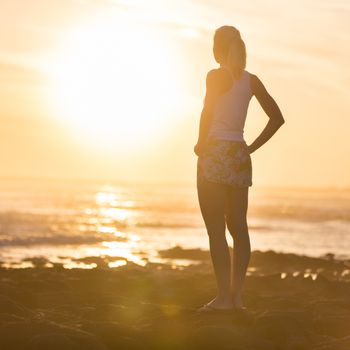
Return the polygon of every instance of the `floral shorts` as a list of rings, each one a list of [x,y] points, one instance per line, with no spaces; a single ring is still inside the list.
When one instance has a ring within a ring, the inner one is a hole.
[[[252,186],[252,164],[250,154],[248,150],[246,142],[216,139],[210,139],[207,143],[204,153],[199,156],[197,162],[197,185],[201,185],[207,181],[229,185],[235,187],[245,187]]]

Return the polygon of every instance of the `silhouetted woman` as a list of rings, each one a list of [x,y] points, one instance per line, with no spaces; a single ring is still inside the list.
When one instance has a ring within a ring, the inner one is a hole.
[[[252,165],[250,155],[268,141],[284,122],[280,109],[257,76],[245,70],[246,64],[246,48],[239,31],[234,26],[222,26],[215,31],[213,50],[214,56],[220,67],[209,71],[206,78],[206,94],[200,120],[198,141],[193,150],[198,155],[197,166],[197,187],[199,203],[209,238],[210,252],[218,288],[216,297],[197,310],[202,312],[222,310],[245,309],[241,294],[251,251],[246,214],[248,205],[248,190],[252,183]],[[243,132],[248,106],[254,95],[269,118],[268,123],[259,136],[248,147],[243,136]],[[232,267],[232,279],[230,255],[225,233],[226,225],[234,243],[234,251]]]

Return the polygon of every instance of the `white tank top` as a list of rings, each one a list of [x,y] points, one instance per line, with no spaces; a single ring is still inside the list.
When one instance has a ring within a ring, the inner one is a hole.
[[[250,73],[244,70],[240,80],[234,80],[231,88],[218,98],[215,106],[214,106],[212,122],[208,134],[208,138],[212,138],[229,140],[245,142],[243,135],[244,129],[249,103],[252,97],[252,92],[250,84]]]

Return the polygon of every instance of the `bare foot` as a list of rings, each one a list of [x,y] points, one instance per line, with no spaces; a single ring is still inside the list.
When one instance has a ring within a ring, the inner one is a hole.
[[[238,308],[245,308],[243,304],[242,299],[240,295],[236,296],[237,295],[233,295],[231,299],[233,306],[233,307]]]

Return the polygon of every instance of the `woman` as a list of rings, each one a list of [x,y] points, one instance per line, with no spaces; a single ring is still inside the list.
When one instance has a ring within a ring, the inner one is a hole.
[[[250,154],[254,152],[270,139],[284,122],[280,109],[257,76],[246,71],[246,48],[239,31],[234,26],[223,26],[215,30],[213,52],[216,61],[221,67],[209,71],[206,78],[206,94],[200,120],[198,143],[194,146],[194,151],[198,157],[197,164],[197,187],[199,204],[209,238],[210,251],[218,289],[216,297],[199,309],[200,312],[245,309],[242,300],[242,289],[250,256],[250,242],[247,224],[248,189],[252,184],[252,167]],[[254,95],[269,118],[268,123],[259,136],[248,146],[243,137],[243,132],[248,106]],[[231,260],[225,233],[226,225],[234,243],[234,251],[231,276]]]

